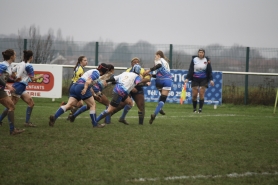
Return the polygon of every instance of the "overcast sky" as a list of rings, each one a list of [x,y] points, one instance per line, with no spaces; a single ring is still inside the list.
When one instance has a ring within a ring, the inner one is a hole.
[[[278,0],[0,0],[0,20],[1,24],[0,29],[0,34],[17,34],[18,30],[24,27],[28,28],[32,25],[39,26],[41,34],[46,34],[49,29],[53,29],[55,34],[60,28],[63,38],[69,37],[73,37],[75,41],[111,41],[117,43],[125,42],[128,43],[135,43],[141,40],[154,44],[201,45],[219,44],[225,46],[231,46],[235,44],[245,46],[255,47],[278,48]]]

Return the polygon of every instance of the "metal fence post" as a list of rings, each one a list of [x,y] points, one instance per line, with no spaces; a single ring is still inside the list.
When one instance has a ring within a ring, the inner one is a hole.
[[[248,75],[249,74],[245,75],[245,89],[244,104],[247,105],[248,103]],[[250,47],[247,47],[246,50],[246,72],[249,72],[249,59]]]
[[[95,49],[95,66],[98,66],[98,52],[99,44],[100,43],[96,42]]]
[[[24,50],[27,50],[27,39],[24,39]]]
[[[174,45],[170,44],[170,48],[169,55],[170,64],[169,65],[170,69],[172,69],[172,58],[173,46]]]

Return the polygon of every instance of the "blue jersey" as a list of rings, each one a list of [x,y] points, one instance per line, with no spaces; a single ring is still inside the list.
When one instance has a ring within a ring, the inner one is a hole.
[[[160,59],[155,61],[155,65],[160,64],[161,64],[161,67],[156,70],[156,78],[159,79],[168,79],[170,78],[171,80],[172,76],[172,73],[171,75],[169,66],[168,62],[165,59],[161,58]]]
[[[84,88],[85,82],[89,79],[91,79],[96,83],[100,76],[100,75],[99,71],[95,69],[91,69],[86,72],[78,79],[76,83],[73,84],[70,88],[70,97],[72,97],[78,100],[85,100],[89,98],[93,95],[90,89],[92,88],[87,88],[87,90],[83,96],[81,93],[81,92]],[[91,83],[90,85],[92,85]]]

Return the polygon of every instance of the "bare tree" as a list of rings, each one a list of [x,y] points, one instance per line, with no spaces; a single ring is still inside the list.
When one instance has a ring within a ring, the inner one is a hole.
[[[172,54],[172,61],[169,62],[172,62],[172,69],[186,69],[188,68],[188,64],[191,60],[191,56],[185,53],[184,51],[180,50],[174,50]],[[165,54],[168,58],[170,56],[169,51],[167,51],[166,50]]]
[[[176,53],[175,51],[172,59],[173,60],[172,63],[172,68],[175,69],[181,69],[185,66],[183,64],[184,62],[182,60],[182,55],[180,51],[177,51]]]
[[[43,36],[40,35],[39,28],[37,28],[33,25],[27,30],[25,26],[24,28],[18,31],[18,47],[20,51],[19,53],[21,57],[22,55],[23,47],[24,43],[24,39],[28,39],[27,42],[27,49],[32,50],[34,54],[34,58],[33,62],[36,63],[40,63],[42,64],[53,59],[53,54],[54,54],[52,49],[53,41],[53,32],[50,28],[47,35]]]

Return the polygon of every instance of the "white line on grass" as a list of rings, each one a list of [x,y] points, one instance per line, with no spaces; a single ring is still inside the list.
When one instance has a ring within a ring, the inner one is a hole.
[[[265,176],[274,175],[278,175],[278,171],[277,173],[276,171],[272,173],[270,172],[264,172],[260,173],[254,172],[247,172],[239,174],[238,173],[234,173],[223,175],[205,175],[187,176],[177,176],[161,178],[141,178],[130,180],[127,181],[137,181],[135,182],[142,181],[149,181],[170,180],[188,179],[199,179],[204,178],[202,179],[213,178],[222,178],[226,177],[231,178],[236,178],[252,176]]]

